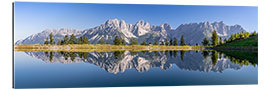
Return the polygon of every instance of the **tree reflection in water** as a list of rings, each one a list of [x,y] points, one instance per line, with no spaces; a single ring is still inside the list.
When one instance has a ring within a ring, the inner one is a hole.
[[[173,50],[175,51],[124,51],[102,52],[26,52],[30,54],[28,55],[33,55],[38,58],[44,61],[53,63],[54,62],[61,62],[65,63],[72,62],[79,62],[92,63],[99,66],[107,71],[116,73],[120,71],[124,71],[129,68],[134,68],[138,69],[138,71],[142,72],[154,67],[159,67],[165,70],[170,68],[172,64],[176,64],[180,68],[187,70],[197,70],[207,72],[209,71],[220,72],[224,71],[226,68],[230,68],[239,69],[243,65],[247,65],[245,66],[251,65],[256,67],[257,62],[253,60],[238,58],[234,56],[226,54],[222,52],[212,51],[179,51]],[[115,69],[125,69],[123,70],[113,70]],[[180,54],[177,53],[180,52]]]

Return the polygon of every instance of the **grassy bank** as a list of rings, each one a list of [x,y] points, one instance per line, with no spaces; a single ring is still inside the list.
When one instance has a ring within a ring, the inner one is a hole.
[[[107,44],[102,45],[96,44],[98,45],[86,44],[78,44],[60,45],[39,45],[35,44],[37,45],[15,45],[14,47],[15,51],[59,51],[76,52],[81,52],[98,51],[116,51],[121,50],[138,51],[142,51],[146,50],[153,51],[173,50],[202,50],[205,48],[202,46],[173,46],[155,45],[105,45]]]
[[[243,39],[237,40],[227,43],[214,47],[214,49],[223,50],[223,51],[226,50],[232,50],[239,51],[237,50],[248,51],[257,52],[258,50],[258,37],[257,35],[255,36]]]

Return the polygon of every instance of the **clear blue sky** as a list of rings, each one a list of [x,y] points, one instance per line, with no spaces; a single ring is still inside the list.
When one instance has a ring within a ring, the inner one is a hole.
[[[135,24],[137,21],[142,20],[146,21],[153,25],[159,25],[163,23],[168,23],[175,29],[181,24],[196,22],[211,21],[209,22],[220,21],[224,21],[224,23],[230,25],[239,24],[245,29],[250,32],[258,29],[258,8],[253,6],[254,7],[244,6],[207,6],[175,5],[153,5],[119,4],[100,4],[78,3],[44,3],[22,2],[15,2],[14,9],[15,26],[14,31],[15,37],[15,41],[26,38],[26,37],[40,32],[46,29],[72,28],[81,30],[94,27],[104,23],[106,20],[115,18],[124,20],[130,24]]]

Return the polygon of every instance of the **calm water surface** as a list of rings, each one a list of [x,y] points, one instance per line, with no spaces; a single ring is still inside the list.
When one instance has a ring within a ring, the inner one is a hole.
[[[115,52],[80,52],[76,53],[60,52],[15,52],[14,63],[14,88],[57,88],[80,87],[101,87],[136,86],[161,86],[196,85],[217,85],[252,84],[258,84],[258,63],[251,60],[243,60],[215,51],[164,51],[156,51],[150,52],[146,51],[142,52],[117,51]]]

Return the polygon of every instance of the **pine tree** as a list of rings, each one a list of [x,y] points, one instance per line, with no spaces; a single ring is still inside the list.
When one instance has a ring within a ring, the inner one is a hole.
[[[215,46],[218,44],[218,36],[216,32],[216,31],[215,29],[212,35],[212,45]]]
[[[53,34],[51,32],[49,36],[50,38],[50,44],[54,44]]]
[[[239,39],[240,37],[240,33],[236,33],[238,34],[235,34],[235,39]]]
[[[125,45],[125,40],[123,39],[121,39],[121,45]]]
[[[245,37],[242,31],[240,34],[240,38],[244,38]]]
[[[49,44],[48,38],[47,37],[44,43],[45,45]]]
[[[165,44],[162,40],[160,45],[165,45]]]
[[[174,46],[177,46],[178,44],[178,42],[176,38],[174,36],[174,41],[173,42]]]
[[[166,37],[165,41],[165,45],[167,45],[168,47],[169,43],[169,41]]]
[[[173,45],[173,40],[171,38],[170,43],[170,45]]]
[[[230,37],[230,41],[235,40],[235,34],[233,33]]]
[[[98,44],[105,44],[104,37],[102,37],[98,42]]]
[[[253,36],[257,35],[256,31],[253,32],[253,34],[252,32],[250,36]]]
[[[69,42],[69,36],[67,35],[64,36],[63,44],[68,44]]]
[[[83,37],[81,36],[78,40],[78,44],[83,44]]]
[[[209,44],[209,40],[205,37],[203,40],[202,44],[205,46],[207,46]]]
[[[57,45],[62,45],[61,40],[58,40],[57,43]]]
[[[156,39],[154,42],[154,45],[158,45],[158,41]]]
[[[137,44],[137,39],[136,38],[132,38],[131,41],[131,45],[137,45],[138,43]]]
[[[181,46],[187,45],[185,43],[184,36],[183,34],[181,37]]]
[[[116,36],[113,42],[114,42],[114,45],[120,45],[121,43],[121,41],[119,37],[117,36]]]
[[[250,33],[249,35],[249,32],[245,32],[244,34],[245,38],[249,37]]]
[[[223,43],[223,41],[221,37],[220,37],[219,41],[219,45],[222,45]]]
[[[69,44],[76,44],[77,43],[76,38],[74,34],[73,33],[70,37]]]
[[[142,45],[146,45],[146,41],[145,40],[140,44]]]
[[[89,41],[87,37],[85,35],[83,38],[83,44],[89,44]]]
[[[228,42],[227,41],[226,37],[223,42],[224,43]]]

